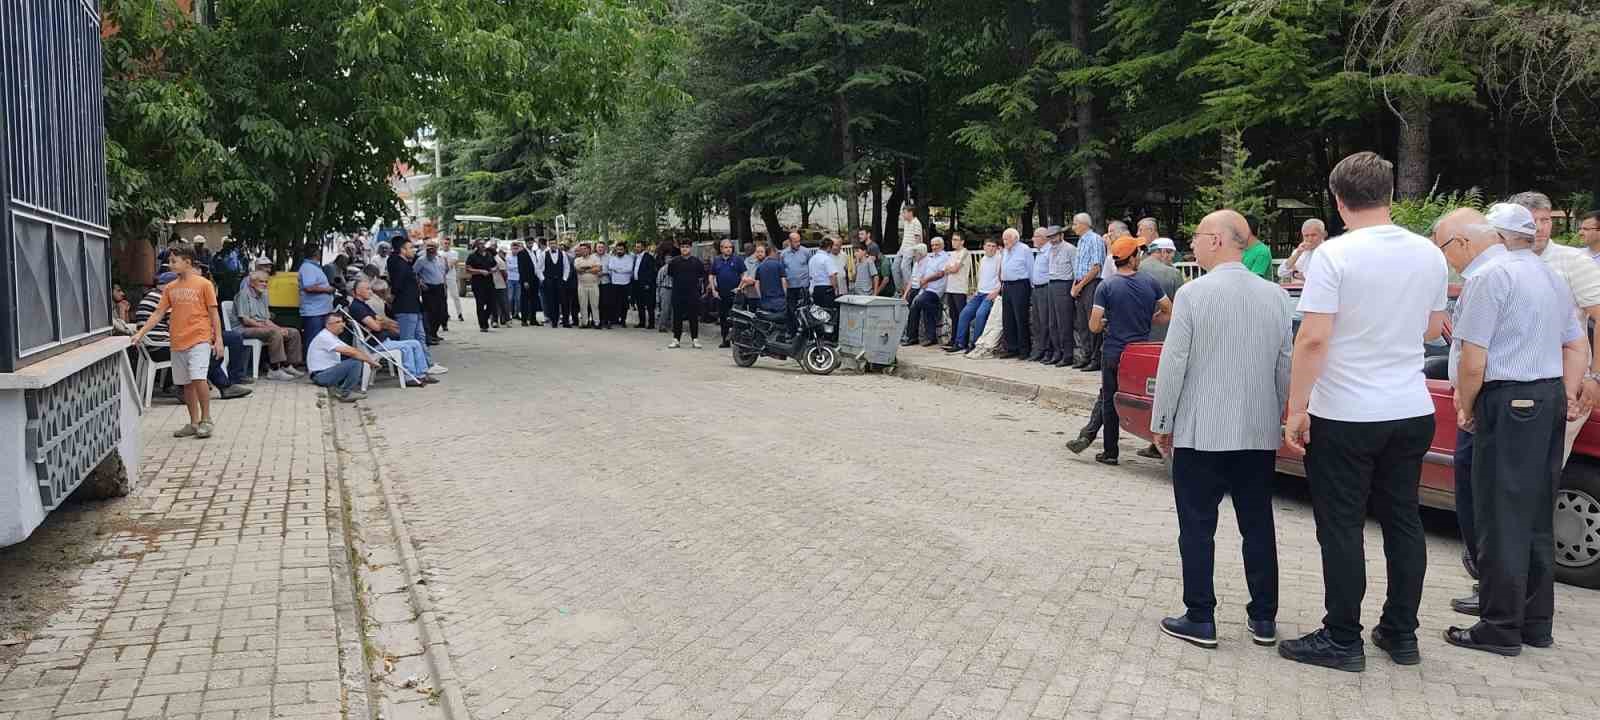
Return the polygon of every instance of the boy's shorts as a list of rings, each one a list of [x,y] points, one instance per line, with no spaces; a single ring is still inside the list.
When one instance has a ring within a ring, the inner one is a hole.
[[[211,344],[207,342],[203,342],[184,350],[171,350],[171,368],[172,380],[175,385],[186,385],[195,381],[202,381],[206,379],[212,357]]]

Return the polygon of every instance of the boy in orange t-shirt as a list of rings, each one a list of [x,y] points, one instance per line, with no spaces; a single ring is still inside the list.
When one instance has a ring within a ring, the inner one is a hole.
[[[214,284],[198,274],[192,247],[180,245],[170,249],[169,265],[180,277],[165,287],[156,310],[131,339],[136,344],[170,312],[171,371],[173,383],[184,387],[184,400],[191,422],[174,433],[175,437],[209,438],[214,428],[209,416],[210,386],[206,379],[212,357],[221,358],[223,353],[222,333]]]

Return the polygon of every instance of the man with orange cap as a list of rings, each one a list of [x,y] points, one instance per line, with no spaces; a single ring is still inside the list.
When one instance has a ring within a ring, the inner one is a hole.
[[[1153,322],[1167,323],[1172,307],[1171,301],[1158,283],[1149,276],[1137,274],[1143,242],[1137,237],[1125,235],[1111,244],[1110,255],[1117,273],[1095,290],[1088,329],[1095,334],[1104,334],[1100,363],[1102,382],[1096,409],[1089,422],[1067,446],[1074,453],[1080,453],[1090,445],[1096,432],[1103,429],[1103,449],[1094,459],[1109,466],[1118,464],[1119,419],[1114,403],[1117,386],[1117,373],[1122,351],[1128,344],[1148,340]]]

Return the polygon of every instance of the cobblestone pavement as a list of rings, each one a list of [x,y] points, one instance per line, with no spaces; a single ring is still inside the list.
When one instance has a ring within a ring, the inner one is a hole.
[[[48,618],[13,665],[0,667],[0,720],[90,719],[249,720],[272,718],[338,718],[344,707],[327,512],[329,487],[325,466],[323,414],[311,385],[260,382],[252,398],[213,403],[216,432],[210,440],[176,440],[170,433],[188,420],[181,405],[159,404],[143,417],[143,487],[131,498],[130,523],[107,537],[94,562],[81,570],[65,607]]]
[[[484,335],[462,323],[438,354],[451,369],[443,384],[420,390],[379,389],[365,405],[376,415],[383,469],[394,482],[474,718],[1305,718],[1600,717],[1599,593],[1558,587],[1557,647],[1506,659],[1446,646],[1438,633],[1461,620],[1447,605],[1468,586],[1447,517],[1432,516],[1420,667],[1398,667],[1373,650],[1364,675],[1297,666],[1249,643],[1243,624],[1246,595],[1230,510],[1225,503],[1217,545],[1222,649],[1204,651],[1158,635],[1158,619],[1181,609],[1172,494],[1159,465],[1139,460],[1111,469],[1065,452],[1061,444],[1082,419],[988,394],[874,375],[811,376],[765,358],[753,369],[737,369],[723,350],[664,350],[665,336],[645,330],[589,331],[511,328]],[[1314,629],[1321,617],[1321,576],[1309,503],[1289,478],[1277,507],[1285,637]],[[1384,589],[1380,534],[1369,527],[1366,623],[1375,623]]]

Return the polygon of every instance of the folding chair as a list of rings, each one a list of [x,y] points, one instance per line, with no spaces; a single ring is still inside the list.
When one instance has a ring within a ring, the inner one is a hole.
[[[384,348],[378,342],[362,325],[353,318],[346,308],[341,307],[337,310],[345,319],[346,323],[350,328],[357,347],[379,359],[381,363],[388,364],[394,376],[402,387],[420,381],[404,367],[403,354],[398,350]],[[373,371],[372,366],[364,366],[361,387],[363,393],[370,387]]]
[[[259,379],[259,371],[264,345],[262,340],[254,338],[245,338],[242,343],[253,352],[250,369],[252,378]],[[230,300],[221,302],[221,323],[224,331],[230,331],[235,329],[234,319],[236,315],[234,302]]]

